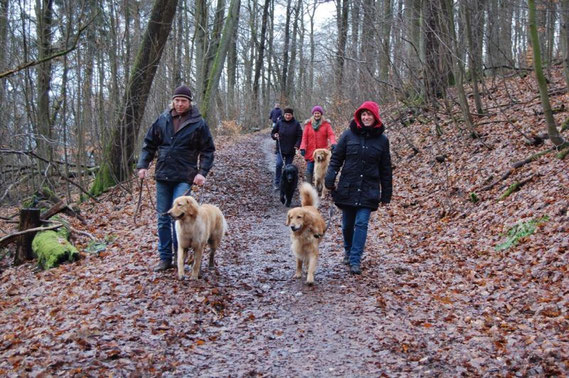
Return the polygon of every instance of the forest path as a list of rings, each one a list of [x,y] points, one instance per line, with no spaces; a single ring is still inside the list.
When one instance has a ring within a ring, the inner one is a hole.
[[[274,141],[261,134],[219,151],[217,159],[229,158],[239,165],[239,159],[247,159],[242,163],[252,165],[257,174],[243,177],[239,170],[225,172],[224,185],[239,184],[244,178],[249,182],[245,187],[257,189],[240,191],[239,201],[250,205],[238,209],[235,216],[227,215],[230,231],[219,256],[219,285],[235,285],[232,295],[239,309],[220,321],[220,327],[213,330],[212,341],[188,366],[180,365],[178,370],[183,373],[197,373],[205,375],[235,375],[262,374],[281,376],[376,375],[380,372],[373,357],[374,334],[364,331],[380,318],[376,298],[367,296],[365,288],[361,287],[356,291],[347,287],[357,285],[357,278],[348,275],[346,267],[341,264],[341,240],[338,233],[327,235],[321,245],[315,286],[306,285],[304,274],[302,280],[293,279],[295,262],[290,247],[290,230],[284,224],[288,209],[281,204],[271,185],[274,168]],[[328,203],[324,203],[321,209],[327,219]],[[297,193],[292,206],[299,206]],[[335,215],[334,221],[339,223],[339,216]],[[232,207],[229,202],[221,207]]]

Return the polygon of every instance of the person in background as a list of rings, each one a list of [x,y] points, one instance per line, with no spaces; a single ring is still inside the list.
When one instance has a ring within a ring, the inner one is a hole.
[[[314,159],[313,154],[314,150],[321,148],[327,148],[330,146],[332,150],[335,148],[336,142],[335,135],[329,122],[323,116],[324,112],[321,106],[316,105],[312,109],[312,117],[305,122],[303,134],[300,148],[300,152],[306,161],[307,165],[306,168],[305,181],[312,184],[313,180],[314,164]]]
[[[302,135],[302,129],[299,122],[293,117],[293,109],[288,107],[283,110],[283,118],[276,123],[271,132],[272,139],[276,141],[276,168],[274,182],[274,189],[279,190],[283,164],[292,164],[296,151],[300,146]]]
[[[281,118],[283,114],[281,109],[280,108],[280,104],[277,102],[276,102],[273,109],[271,111],[269,116],[269,120],[270,118],[272,122],[272,126],[273,128],[276,124]]]
[[[192,96],[190,89],[186,86],[181,86],[175,89],[172,99],[171,108],[160,115],[147,132],[137,166],[139,179],[144,179],[147,174],[148,168],[155,155],[158,155],[155,169],[156,189],[156,204],[158,215],[158,248],[160,261],[154,270],[163,271],[173,267],[172,260],[173,256],[172,245],[176,248],[177,243],[172,220],[166,212],[172,207],[174,199],[191,190],[191,184],[204,185],[206,176],[213,165],[215,146],[208,126],[196,106],[191,104]]]
[[[378,104],[371,101],[366,101],[356,110],[347,130],[343,132],[332,155],[325,179],[325,187],[331,191],[334,202],[342,211],[342,230],[344,241],[344,264],[349,265],[351,274],[361,274],[360,264],[364,249],[371,212],[377,210],[379,204],[389,204],[392,194],[392,173],[389,140],[384,133],[385,128],[380,117]],[[337,186],[335,185],[336,175],[341,172]]]

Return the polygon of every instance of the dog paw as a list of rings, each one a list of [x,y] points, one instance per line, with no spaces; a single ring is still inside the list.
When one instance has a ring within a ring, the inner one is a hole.
[[[308,281],[307,279],[306,283],[307,285],[312,286],[314,285],[314,281]]]
[[[178,279],[181,281],[184,281],[185,280],[185,276],[183,275],[178,275]]]
[[[280,198],[281,203],[285,204],[285,198],[283,197]]]
[[[291,202],[286,202],[285,206],[287,207],[291,207]]]
[[[297,273],[292,277],[296,279],[297,279],[301,278],[301,273]]]

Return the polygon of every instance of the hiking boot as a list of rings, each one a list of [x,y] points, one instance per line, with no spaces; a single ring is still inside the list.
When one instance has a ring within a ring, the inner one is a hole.
[[[361,273],[362,272],[359,264],[355,265],[351,265],[350,268],[350,274],[356,275],[360,275]]]
[[[346,254],[344,254],[343,260],[343,264],[345,265],[349,265],[349,256]]]
[[[174,265],[170,262],[172,261],[163,260],[160,260],[159,264],[154,268],[155,273],[156,272],[159,272],[167,270],[172,268],[173,266]]]

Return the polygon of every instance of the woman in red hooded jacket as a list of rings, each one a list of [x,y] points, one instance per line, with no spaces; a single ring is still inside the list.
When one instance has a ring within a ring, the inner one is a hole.
[[[313,154],[314,150],[321,148],[328,148],[330,144],[332,151],[336,145],[336,141],[334,133],[330,124],[323,116],[323,108],[317,105],[312,108],[312,116],[305,124],[300,149],[301,154],[305,159],[307,163],[305,181],[312,184],[312,180],[314,169],[314,159]]]
[[[335,203],[342,211],[342,228],[345,252],[344,263],[350,266],[350,274],[361,274],[360,264],[367,236],[368,225],[371,212],[377,210],[379,203],[386,204],[390,202],[392,194],[392,172],[389,141],[384,132],[385,128],[380,117],[378,104],[371,101],[366,101],[354,112],[354,117],[346,131],[342,133],[337,146],[333,152],[325,179],[325,187],[332,191],[332,196]],[[336,175],[342,171],[337,186],[335,184]]]

